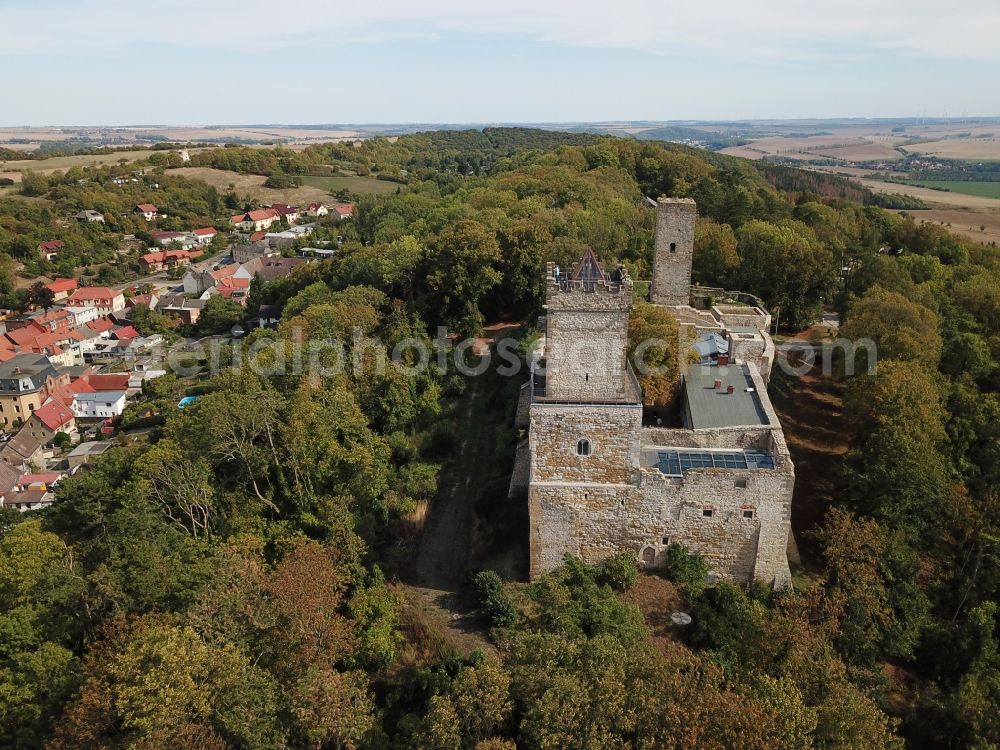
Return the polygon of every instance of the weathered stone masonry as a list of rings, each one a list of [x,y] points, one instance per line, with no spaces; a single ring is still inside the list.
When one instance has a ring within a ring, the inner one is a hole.
[[[625,360],[628,314],[632,304],[632,286],[628,280],[556,279],[549,273],[546,298],[545,376],[535,377],[525,391],[529,423],[527,454],[530,526],[530,570],[533,577],[558,566],[567,552],[594,564],[625,549],[645,568],[662,566],[667,546],[676,541],[704,555],[716,576],[738,580],[759,579],[775,585],[787,585],[790,579],[786,554],[794,471],[777,417],[766,395],[766,384],[754,362],[733,362],[728,366],[742,368],[748,385],[738,393],[708,390],[709,417],[722,421],[718,426],[699,429],[643,428],[641,394]],[[675,304],[678,284],[690,285],[690,253],[680,281],[660,277],[677,272],[681,247],[689,235],[693,246],[694,203],[660,200],[657,230],[657,266],[653,288]],[[738,457],[747,454],[767,456],[768,467],[729,468],[697,467],[668,475],[659,461],[667,454],[706,455],[701,451]],[[749,403],[758,406],[753,424],[727,424],[725,411],[728,398],[742,399],[743,415]],[[760,318],[727,310],[741,327]],[[662,246],[670,253],[667,265],[659,261]],[[756,347],[744,350],[760,363]],[[770,340],[765,329],[758,337],[766,345]]]

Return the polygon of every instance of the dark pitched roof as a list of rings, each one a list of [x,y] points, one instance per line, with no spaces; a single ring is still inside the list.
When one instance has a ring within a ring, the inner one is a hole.
[[[604,281],[606,277],[603,268],[593,250],[588,248],[572,275],[572,279],[578,281]]]

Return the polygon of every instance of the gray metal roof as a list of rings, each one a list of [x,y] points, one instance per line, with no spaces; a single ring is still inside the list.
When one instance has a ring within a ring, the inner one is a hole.
[[[691,366],[684,374],[685,400],[691,423],[690,427],[694,429],[728,427],[769,425],[768,420],[745,365],[738,364],[719,367],[697,364]],[[721,382],[721,387],[717,389],[713,386],[717,380]],[[726,392],[729,385],[733,386],[733,393]]]

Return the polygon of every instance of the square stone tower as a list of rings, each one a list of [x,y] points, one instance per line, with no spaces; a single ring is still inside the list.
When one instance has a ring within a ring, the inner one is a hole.
[[[617,401],[625,398],[628,378],[627,368],[628,321],[632,303],[632,281],[626,278],[611,279],[604,271],[592,250],[588,250],[573,273],[556,278],[550,266],[546,287],[546,310],[545,391],[547,398],[568,401]]]
[[[688,198],[658,198],[654,250],[653,278],[651,290],[651,303],[660,305],[673,306],[690,304],[690,292],[694,243],[694,232],[697,209],[695,201]]]

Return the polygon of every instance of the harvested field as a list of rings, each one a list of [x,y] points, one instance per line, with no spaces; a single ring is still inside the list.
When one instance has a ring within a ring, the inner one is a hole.
[[[876,192],[905,195],[909,195],[944,208],[966,208],[980,210],[1000,210],[1000,199],[969,195],[960,193],[938,191],[915,186],[884,182],[878,180],[862,179],[863,184]]]
[[[1000,137],[972,139],[950,139],[910,145],[904,148],[908,152],[948,159],[983,161],[1000,161]]]
[[[132,162],[148,158],[154,152],[145,150],[122,151],[105,154],[62,156],[36,160],[27,159],[14,161],[0,162],[0,169],[6,172],[31,170],[43,174],[48,174],[55,171],[78,167],[105,165],[118,163],[122,159]]]
[[[793,138],[771,137],[754,140],[748,145],[723,149],[722,153],[746,158],[759,159],[766,155],[773,155],[796,160],[831,159],[854,161],[895,160],[901,158],[901,154],[893,147],[905,139],[882,134],[869,137],[859,137],[853,134]]]
[[[917,222],[930,222],[939,225],[952,232],[984,244],[995,242],[1000,244],[1000,212],[974,211],[955,209],[949,210],[909,210],[904,212],[912,216]],[[895,213],[904,213],[899,210]]]
[[[903,157],[890,142],[871,142],[864,144],[833,148],[814,152],[817,156],[847,161],[893,161]]]

